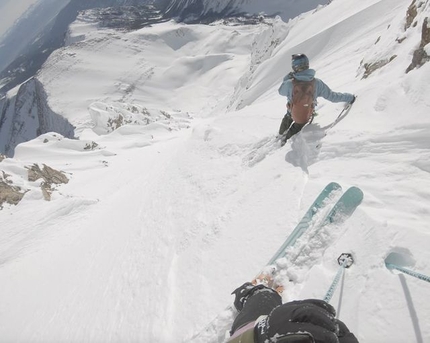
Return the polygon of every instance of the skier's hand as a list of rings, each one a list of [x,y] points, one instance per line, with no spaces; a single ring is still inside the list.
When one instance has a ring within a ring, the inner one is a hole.
[[[246,282],[241,286],[234,290],[231,294],[235,295],[234,305],[237,311],[241,311],[246,300],[256,291],[260,289],[267,288],[266,286],[262,284],[258,284],[256,285],[250,282]]]
[[[354,334],[350,332],[348,328],[342,321],[338,320],[336,320],[337,324],[339,328],[338,338],[340,343],[359,343],[357,339],[354,335]]]
[[[255,286],[251,283],[250,282],[246,282],[241,286],[235,289],[231,294],[235,295],[234,305],[237,311],[241,311],[243,307],[245,301],[248,296],[251,292]]]
[[[353,95],[353,99],[348,103],[351,105],[355,102],[356,98],[356,95]]]
[[[311,300],[297,301],[291,302],[277,307],[270,313],[268,317],[260,321],[257,325],[257,336],[258,342],[270,341],[271,338],[277,337],[278,341],[282,337],[282,342],[325,343],[340,343],[337,335],[338,327],[335,317],[335,310],[331,305],[321,300]],[[351,343],[346,340],[345,343]]]

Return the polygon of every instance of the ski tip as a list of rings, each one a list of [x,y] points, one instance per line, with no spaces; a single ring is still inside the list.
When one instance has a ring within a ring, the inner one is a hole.
[[[340,189],[342,188],[340,184],[336,182],[331,182],[325,187],[328,188],[329,188],[333,190]]]
[[[364,195],[363,191],[359,188],[355,186],[352,186],[346,191],[344,195],[350,199],[352,199],[355,203],[360,204],[362,201],[364,197]]]

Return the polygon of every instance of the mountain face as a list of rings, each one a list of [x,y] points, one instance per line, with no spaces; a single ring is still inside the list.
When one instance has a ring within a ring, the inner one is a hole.
[[[48,104],[47,95],[41,83],[35,77],[22,85],[17,94],[11,97],[3,97],[0,101],[0,151],[8,156],[13,156],[14,150],[17,145],[23,142],[27,141],[47,132],[55,132],[60,133],[66,137],[70,138],[74,138],[74,127],[63,117],[51,110]]]
[[[145,0],[72,0],[55,15],[52,8],[49,13],[55,18],[42,26],[40,19],[48,3],[42,1],[40,6],[31,8],[31,13],[27,14],[29,22],[23,21],[24,26],[20,26],[15,30],[11,30],[1,46],[2,51],[13,51],[8,46],[17,48],[15,41],[33,41],[0,75],[0,86],[5,85],[0,90],[5,93],[22,83],[16,93],[0,95],[0,153],[13,157],[15,147],[19,144],[32,139],[44,133],[52,131],[59,133],[65,137],[74,138],[74,127],[67,120],[50,109],[44,87],[38,79],[32,78],[40,69],[52,52],[62,47],[66,42],[69,25],[75,20],[81,11],[88,11],[87,17],[103,27],[116,28],[131,30],[162,20],[160,12]],[[25,40],[25,35],[29,32],[32,25],[38,29]]]
[[[80,11],[97,8],[103,8],[125,6],[135,6],[153,3],[153,0],[65,0],[54,2],[57,6],[51,6],[52,4],[47,0],[38,2],[36,6],[31,7],[24,17],[17,25],[8,32],[0,47],[0,51],[3,57],[0,63],[0,92],[6,92],[35,75],[52,52],[64,45],[64,38],[69,26],[76,18]]]
[[[74,137],[74,126],[49,108],[45,91],[40,81],[32,78],[41,68],[52,52],[67,44],[69,25],[74,22],[79,14],[85,11],[85,17],[99,26],[124,30],[135,30],[144,26],[174,18],[178,21],[207,23],[223,18],[241,16],[248,17],[262,14],[271,16],[277,14],[285,18],[290,18],[298,14],[309,10],[326,1],[320,0],[307,1],[305,5],[298,4],[293,0],[269,0],[263,3],[255,0],[105,0],[44,0],[33,5],[16,25],[10,29],[0,46],[2,57],[0,64],[0,152],[12,157],[15,148],[19,143],[32,139],[45,132],[55,131],[66,137]],[[10,95],[5,93],[21,84],[16,94]]]
[[[4,93],[18,85],[36,74],[51,53],[64,45],[64,38],[69,25],[74,21],[80,11],[98,8],[104,9],[125,6],[137,7],[152,4],[162,11],[164,21],[173,18],[179,21],[190,23],[207,23],[231,16],[264,14],[270,16],[279,15],[285,20],[312,9],[321,4],[326,4],[329,0],[310,0],[300,3],[294,0],[268,0],[263,2],[259,0],[119,0],[63,0],[59,1],[45,0],[38,3],[30,8],[23,18],[8,33],[0,46],[2,57],[0,64],[0,93]],[[130,29],[136,29],[155,22],[152,8],[148,7],[123,13],[113,10],[106,12],[99,18],[102,26],[108,20],[110,27]]]
[[[192,23],[201,22],[209,22],[215,20],[221,19],[227,16],[252,15],[263,14],[269,16],[280,15],[285,21],[302,13],[313,9],[320,5],[329,3],[329,0],[312,0],[299,2],[294,0],[268,0],[264,1],[258,0],[171,0],[164,10],[166,16],[174,17],[181,21]]]
[[[18,55],[24,53],[33,42],[40,39],[40,36],[44,30],[48,30],[52,28],[55,18],[61,10],[70,0],[45,0],[32,5],[3,36],[0,42],[0,50],[1,54],[0,63],[0,71],[4,70]]]

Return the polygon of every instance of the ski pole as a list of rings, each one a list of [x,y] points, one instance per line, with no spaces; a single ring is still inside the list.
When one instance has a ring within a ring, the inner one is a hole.
[[[403,267],[398,266],[394,264],[385,262],[386,266],[389,270],[393,270],[393,269],[401,272],[419,279],[428,282],[430,282],[430,277],[408,269]]]
[[[344,271],[344,269],[348,268],[352,265],[354,261],[352,255],[348,253],[342,253],[338,259],[338,262],[340,266],[336,275],[332,283],[323,300],[328,303],[329,303],[337,287],[339,281]]]
[[[325,132],[329,131],[329,130],[337,124],[339,120],[345,112],[349,112],[350,108],[351,110],[352,105],[353,104],[350,103],[346,104],[340,113],[330,126],[327,128]]]

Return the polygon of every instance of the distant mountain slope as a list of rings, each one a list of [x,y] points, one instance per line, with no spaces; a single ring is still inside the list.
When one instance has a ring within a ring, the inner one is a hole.
[[[211,20],[221,18],[224,16],[244,14],[252,14],[279,15],[285,20],[295,17],[299,14],[313,9],[319,5],[328,3],[328,0],[311,0],[307,1],[285,0],[268,0],[264,1],[258,0],[171,0],[168,4],[165,10],[165,15],[179,18],[179,20],[189,22],[198,22],[204,20]]]
[[[6,92],[35,75],[50,54],[55,50],[63,46],[66,33],[69,26],[76,18],[80,11],[96,8],[100,8],[124,6],[133,6],[151,3],[154,1],[148,0],[62,0],[62,2],[54,1],[55,6],[52,6],[51,1],[42,1],[30,8],[23,18],[7,34],[0,47],[2,58],[0,62],[0,92]]]
[[[279,15],[285,20],[292,18],[301,13],[311,10],[321,4],[325,4],[329,0],[309,0],[301,3],[295,0],[270,0],[266,1],[252,0],[149,0],[63,0],[59,1],[45,0],[38,3],[30,8],[24,16],[7,34],[0,47],[2,58],[0,62],[0,93],[8,91],[36,74],[51,53],[64,45],[64,38],[69,25],[74,21],[80,11],[97,8],[101,8],[125,6],[135,6],[153,4],[162,11],[164,19],[175,18],[179,21],[192,22],[209,22],[230,16],[252,14]],[[134,25],[128,28],[136,29],[148,22],[148,18],[133,18]]]

